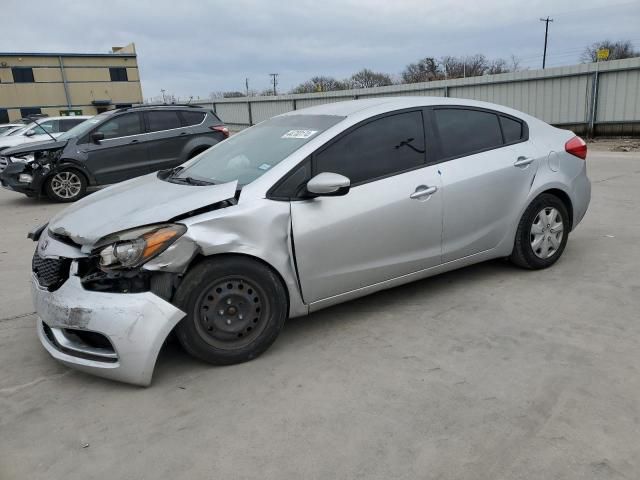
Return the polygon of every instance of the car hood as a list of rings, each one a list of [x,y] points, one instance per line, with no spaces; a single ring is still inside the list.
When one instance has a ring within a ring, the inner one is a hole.
[[[41,141],[28,143],[27,145],[22,144],[18,146],[8,148],[2,151],[2,155],[7,156],[33,152],[38,151],[52,150],[64,147],[67,141],[55,141],[50,140],[46,141]]]
[[[26,143],[30,140],[30,137],[26,137],[22,135],[13,135],[15,136],[0,137],[0,149],[3,149],[7,147],[11,147],[19,145]]]
[[[224,201],[235,198],[237,181],[215,185],[197,186],[172,183],[159,179],[156,172],[105,188],[82,199],[58,214],[49,223],[49,230],[55,234],[68,237],[73,241],[84,246],[91,246],[104,236],[131,228],[168,221],[180,215]]]

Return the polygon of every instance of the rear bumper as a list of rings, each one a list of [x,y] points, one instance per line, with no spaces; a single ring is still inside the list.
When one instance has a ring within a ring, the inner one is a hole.
[[[576,177],[573,182],[573,196],[572,200],[573,206],[573,220],[572,229],[574,229],[583,219],[589,206],[591,198],[591,183],[585,172]]]
[[[102,377],[143,386],[150,385],[157,356],[167,336],[185,314],[178,308],[149,292],[130,294],[109,293],[88,291],[83,288],[78,277],[72,274],[60,288],[52,292],[40,287],[36,278],[32,276],[32,296],[38,319],[37,326],[39,339],[50,355],[67,366]],[[92,332],[102,335],[111,345],[94,345],[83,340],[84,332]]]

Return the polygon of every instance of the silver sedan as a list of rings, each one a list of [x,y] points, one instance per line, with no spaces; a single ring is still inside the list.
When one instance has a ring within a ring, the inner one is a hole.
[[[213,364],[231,364],[254,359],[272,344],[288,319],[383,289],[494,258],[507,257],[517,266],[535,270],[550,267],[561,257],[570,233],[584,216],[590,201],[590,184],[586,172],[586,145],[579,137],[523,113],[493,104],[453,98],[382,98],[329,104],[283,114],[240,132],[175,169],[152,173],[105,189],[79,201],[30,234],[38,243],[33,260],[33,297],[38,317],[38,336],[52,357],[70,366],[105,377],[148,386],[160,348],[172,331],[188,353]]]

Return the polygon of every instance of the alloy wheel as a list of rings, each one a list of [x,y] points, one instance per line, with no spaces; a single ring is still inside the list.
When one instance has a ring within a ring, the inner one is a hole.
[[[51,189],[56,196],[65,199],[70,199],[76,197],[80,193],[82,186],[82,182],[80,178],[76,173],[68,171],[55,174],[51,180]]]

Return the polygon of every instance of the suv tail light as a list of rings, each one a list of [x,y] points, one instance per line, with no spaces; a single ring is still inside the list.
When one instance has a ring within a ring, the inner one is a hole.
[[[582,138],[576,136],[568,140],[565,144],[565,151],[581,159],[586,160],[587,152],[587,145]]]
[[[225,126],[213,126],[209,127],[211,130],[220,132],[226,137],[224,138],[228,138],[230,134],[229,129]]]

